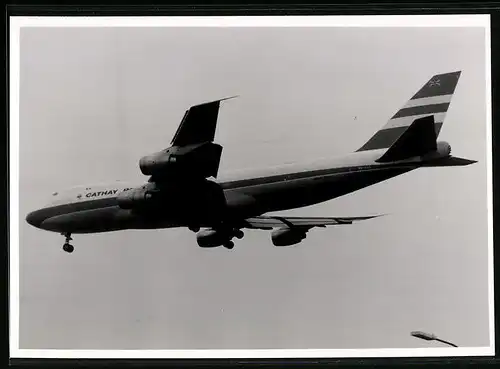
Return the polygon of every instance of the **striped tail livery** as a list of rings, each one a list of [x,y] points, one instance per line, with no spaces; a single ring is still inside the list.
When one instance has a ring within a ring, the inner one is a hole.
[[[435,75],[395,114],[391,118],[384,127],[377,132],[360,148],[356,151],[361,151],[383,149],[388,149],[406,132],[415,121],[426,118],[433,119],[436,138],[439,134],[460,76],[461,70],[454,72]]]

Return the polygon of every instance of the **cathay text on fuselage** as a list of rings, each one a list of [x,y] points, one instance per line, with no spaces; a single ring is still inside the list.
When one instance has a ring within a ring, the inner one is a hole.
[[[116,189],[109,189],[111,190],[98,191],[94,192],[90,192],[85,195],[85,197],[89,198],[114,195],[120,190]],[[133,188],[126,188],[121,191],[127,191]]]

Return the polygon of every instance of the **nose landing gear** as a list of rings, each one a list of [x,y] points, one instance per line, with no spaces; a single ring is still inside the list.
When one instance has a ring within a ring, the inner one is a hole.
[[[63,234],[65,237],[65,242],[63,246],[63,250],[68,253],[72,253],[74,250],[74,246],[69,243],[72,240],[71,235],[70,233],[63,233]]]
[[[65,243],[63,246],[63,250],[66,252],[71,253],[74,251],[74,246],[68,243]]]

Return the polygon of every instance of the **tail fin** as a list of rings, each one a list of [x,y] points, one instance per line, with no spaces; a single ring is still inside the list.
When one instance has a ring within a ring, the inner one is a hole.
[[[442,125],[460,76],[461,71],[458,71],[434,76],[395,114],[394,114],[384,127],[373,136],[360,148],[356,151],[361,151],[390,148],[396,141],[410,126],[417,119],[432,115],[434,119],[434,125],[437,137],[441,129]]]

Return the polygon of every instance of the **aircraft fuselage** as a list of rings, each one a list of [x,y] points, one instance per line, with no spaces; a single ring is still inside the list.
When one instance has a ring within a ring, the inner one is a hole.
[[[429,161],[419,157],[399,162],[385,163],[375,162],[384,150],[371,150],[373,151],[356,152],[337,159],[323,160],[305,166],[291,165],[223,177],[216,181],[223,190],[228,214],[234,211],[249,217],[273,211],[280,211],[307,206],[330,200],[413,170],[424,165],[431,165],[436,158]],[[168,202],[161,204],[158,211],[138,211],[134,209],[124,209],[119,206],[117,198],[121,192],[149,184],[136,185],[119,182],[110,184],[82,186],[53,195],[53,200],[48,206],[30,213],[27,218],[28,222],[38,228],[61,233],[90,233],[105,232],[129,229],[149,229],[179,227],[209,227],[217,220],[209,216],[198,218],[194,215],[190,216],[196,209],[196,204],[185,203],[182,207],[170,207]]]

